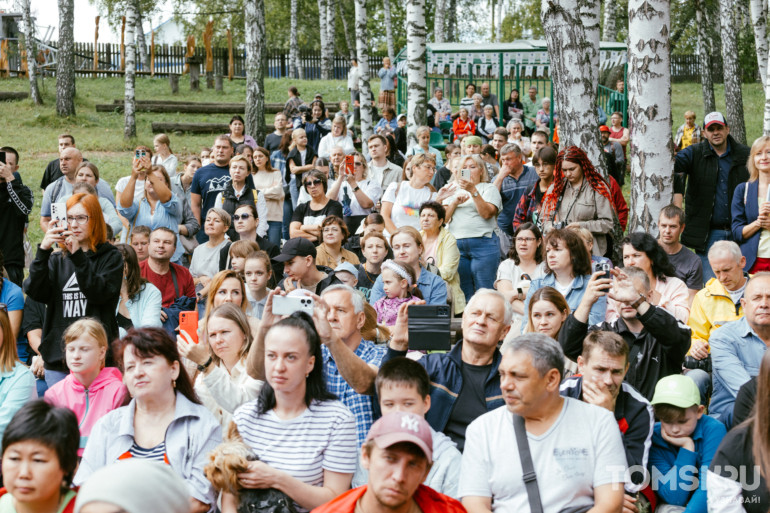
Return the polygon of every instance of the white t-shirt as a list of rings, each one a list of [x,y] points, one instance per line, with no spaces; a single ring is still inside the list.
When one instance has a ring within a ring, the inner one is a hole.
[[[233,419],[243,440],[251,447],[260,460],[274,468],[285,472],[305,483],[315,486],[323,486],[323,473],[324,469],[340,473],[350,474],[354,473],[358,456],[356,436],[356,425],[354,417],[350,410],[339,401],[315,402],[298,417],[288,420],[282,420],[271,410],[261,415],[257,415],[257,400],[248,403],[236,410]],[[298,507],[298,511],[308,511]]]
[[[497,216],[492,216],[488,219],[484,219],[479,213],[475,203],[469,192],[458,188],[453,196],[443,202],[447,205],[456,197],[468,196],[467,200],[459,204],[454,211],[451,221],[448,226],[449,231],[458,239],[481,237],[490,237],[497,226]],[[476,185],[476,189],[480,196],[485,202],[490,203],[497,207],[498,213],[502,208],[502,199],[499,190],[493,184],[483,182]]]
[[[144,192],[145,180],[136,180],[135,184],[134,197],[134,202],[139,204],[144,196]],[[116,193],[122,193],[125,189],[129,180],[130,180],[130,176],[126,176],[119,179],[115,187]]]
[[[397,182],[389,185],[382,198],[382,202],[389,202],[393,203],[391,214],[391,219],[397,228],[405,226],[411,226],[420,231],[419,216],[419,209],[422,204],[435,198],[438,193],[432,192],[427,185],[421,189],[415,189],[406,181],[400,183],[400,189]],[[396,190],[398,187],[398,198],[396,198]]]
[[[559,292],[566,298],[567,295],[572,288],[573,282],[574,284],[574,279],[567,284],[568,285],[563,285],[557,280],[554,281],[554,288]]]
[[[593,505],[593,488],[612,483],[624,483],[627,463],[619,429],[612,413],[602,408],[569,398],[565,398],[561,414],[547,432],[539,436],[527,435],[544,511],[560,511],[566,507],[579,507]],[[492,498],[492,511],[530,511],[514,430],[512,414],[505,405],[478,418],[467,427],[458,493],[459,497],[476,496]]]
[[[350,203],[351,215],[354,216],[368,215],[372,212],[373,208],[362,208],[357,199],[352,187],[347,182],[343,182],[341,186],[337,197],[337,201],[344,205],[344,197],[346,192],[351,201]],[[368,179],[357,182],[360,188],[373,202],[376,205],[382,195],[382,190],[377,183],[370,179]],[[336,181],[329,184],[329,190],[335,185]]]

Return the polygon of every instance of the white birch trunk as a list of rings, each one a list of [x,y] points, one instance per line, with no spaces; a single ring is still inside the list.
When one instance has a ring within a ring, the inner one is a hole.
[[[246,99],[245,124],[246,132],[254,137],[256,141],[263,141],[265,137],[264,77],[266,57],[265,46],[266,41],[265,34],[265,11],[264,0],[244,0],[244,7],[246,66]]]
[[[491,34],[490,41],[493,42],[496,40],[496,4],[497,6],[496,0],[489,0],[489,4],[491,12],[491,25],[490,23]]]
[[[600,4],[599,0],[578,0],[578,4],[586,40],[584,58],[591,63],[593,82],[592,80],[594,103],[598,92],[599,62],[600,32]],[[568,97],[561,97],[568,102]]]
[[[671,89],[669,32],[670,26],[670,3],[666,0],[630,0],[628,13],[630,38],[628,70],[629,116],[631,120],[630,149],[631,195],[628,232],[641,231],[657,236],[657,220],[661,209],[672,202],[674,150],[671,135]]]
[[[767,25],[768,5],[766,0],[750,0],[750,9],[755,39],[755,46],[761,80],[765,95],[763,130],[764,135],[770,135],[770,82],[768,82],[768,40]]]
[[[328,14],[327,10],[328,2],[327,0],[317,0],[319,15],[319,28],[321,57],[321,66],[320,75],[322,80],[330,80],[330,64],[328,38],[328,26],[327,18]]]
[[[705,113],[716,111],[716,106],[712,72],[710,46],[709,40],[707,40],[708,34],[704,34],[704,30],[697,30],[697,44],[699,60],[699,66],[701,78],[701,86]],[[705,14],[704,0],[696,0],[696,25],[703,28],[709,21]]]
[[[339,17],[342,21],[345,40],[347,46],[350,59],[356,58],[356,53],[355,46],[351,40],[347,20],[341,2],[337,2],[338,13]]]
[[[360,117],[362,145],[364,152],[368,154],[368,150],[367,139],[373,134],[372,119],[372,103],[373,99],[370,84],[370,73],[368,59],[368,40],[367,25],[366,0],[355,0],[356,40],[357,57],[360,70],[359,86],[361,111]]]
[[[129,2],[126,9],[126,19],[125,42],[126,54],[125,71],[124,126],[124,139],[131,139],[136,137],[135,100],[135,79],[136,57],[135,33],[136,29],[137,14],[134,2]]]
[[[74,0],[59,0],[59,46],[57,53],[56,87],[57,91],[57,114],[63,117],[75,115],[75,90],[74,35]]]
[[[290,39],[289,62],[289,74],[291,78],[303,80],[303,72],[299,56],[298,41],[298,0],[290,0]]]
[[[593,164],[603,175],[607,176],[602,149],[599,143],[597,110],[596,103],[596,84],[593,62],[585,56],[596,53],[597,46],[593,46],[587,38],[581,19],[581,13],[577,0],[544,0],[542,4],[541,18],[550,57],[550,74],[553,81],[554,95],[560,121],[559,135],[561,148],[576,145],[584,150]]]
[[[435,0],[434,21],[434,43],[442,43],[445,39],[445,10],[446,0]]]
[[[392,64],[395,64],[394,59],[395,58],[394,49],[393,35],[391,15],[390,0],[383,0],[383,7],[384,17],[386,36],[386,40],[387,52]]]
[[[497,36],[497,41],[500,42],[502,41],[502,32],[503,10],[503,6],[504,0],[497,0],[497,18],[496,20],[497,28],[496,32]]]
[[[617,0],[605,0],[604,7],[603,25],[602,34],[602,41],[615,41],[617,37],[616,22]]]
[[[335,28],[336,22],[336,0],[327,0],[327,39],[329,50],[330,60],[331,78],[334,78],[334,57],[336,54],[336,48],[335,39],[336,32]]]
[[[736,2],[732,0],[719,0],[720,16],[722,23],[721,39],[722,43],[723,71],[727,122],[730,126],[730,135],[740,143],[745,144],[746,138],[741,85],[741,70],[738,61],[738,55],[737,34],[735,28],[736,18],[735,14]]]
[[[43,103],[38,85],[37,76],[37,66],[35,38],[35,27],[32,21],[30,4],[32,0],[23,0],[22,4],[22,8],[24,31],[24,45],[27,56],[27,64],[30,87],[30,97],[36,105],[42,105]]]
[[[143,23],[143,18],[139,3],[139,0],[134,0],[134,6],[136,14],[136,41],[139,60],[143,71],[149,71],[149,58],[144,34]]]
[[[407,0],[406,12],[407,28],[407,67],[408,89],[407,120],[407,147],[417,145],[416,132],[418,127],[425,124],[426,120],[427,88],[426,63],[426,37],[427,31],[425,15],[426,0]]]
[[[455,42],[457,39],[457,0],[445,0],[445,4],[447,7],[445,17],[445,36],[444,40],[447,42]]]

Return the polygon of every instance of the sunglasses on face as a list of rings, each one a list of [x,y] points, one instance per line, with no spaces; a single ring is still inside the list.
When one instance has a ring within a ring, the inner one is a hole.
[[[244,220],[248,220],[251,216],[252,218],[251,214],[247,213],[245,213],[240,215],[236,214],[232,217],[234,221],[238,221],[242,219]]]
[[[322,184],[322,180],[318,179],[317,179],[310,181],[306,181],[305,184],[306,187],[316,186]]]

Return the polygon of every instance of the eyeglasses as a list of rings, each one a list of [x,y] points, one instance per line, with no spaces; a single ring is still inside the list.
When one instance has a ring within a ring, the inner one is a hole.
[[[89,216],[85,215],[78,215],[74,216],[68,216],[67,219],[68,223],[73,224],[71,223],[77,222],[78,225],[85,225],[89,220]]]
[[[251,214],[247,213],[245,213],[240,215],[236,214],[232,216],[232,218],[234,221],[238,221],[242,219],[244,220],[248,220],[251,216],[252,218]]]
[[[516,237],[515,241],[516,240],[518,242],[533,242],[537,239],[533,237]]]
[[[322,180],[318,179],[316,179],[314,180],[305,182],[305,186],[307,187],[316,186],[322,184]]]

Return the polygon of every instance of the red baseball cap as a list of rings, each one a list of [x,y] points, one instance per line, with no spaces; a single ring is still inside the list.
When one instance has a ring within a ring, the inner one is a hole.
[[[417,445],[425,454],[429,462],[432,462],[432,437],[431,428],[424,418],[407,412],[392,412],[382,417],[373,424],[367,436],[366,441],[372,440],[379,448],[384,449],[401,442],[408,442]]]
[[[708,128],[711,124],[718,124],[723,126],[727,125],[726,121],[722,113],[714,111],[710,113],[705,116],[704,121],[704,128]]]
[[[610,128],[608,126],[604,125],[600,125],[599,129],[601,133],[602,132],[611,132]]]

